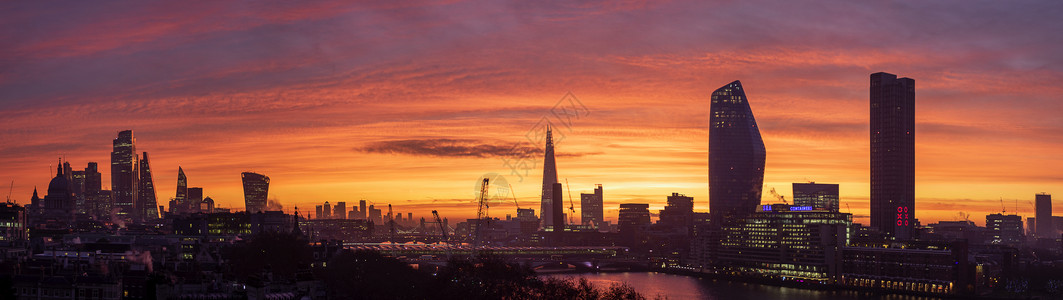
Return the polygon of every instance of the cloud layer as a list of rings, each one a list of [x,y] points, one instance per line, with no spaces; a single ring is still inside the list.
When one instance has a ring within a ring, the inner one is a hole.
[[[656,210],[672,191],[694,196],[698,210],[707,210],[707,97],[714,88],[741,78],[768,147],[766,184],[787,195],[790,183],[811,180],[841,184],[842,197],[856,214],[866,215],[868,190],[867,75],[882,70],[917,80],[917,195],[922,223],[954,218],[961,207],[976,216],[993,211],[998,199],[1032,199],[1034,193],[1062,188],[1063,140],[1063,44],[1058,42],[1063,4],[1053,1],[1010,3],[991,1],[781,3],[777,1],[562,2],[480,1],[361,1],[352,5],[325,1],[277,2],[125,2],[57,3],[38,1],[0,4],[0,159],[0,180],[15,180],[13,199],[26,202],[34,187],[46,186],[56,157],[63,156],[79,167],[92,160],[107,165],[111,141],[119,130],[134,129],[138,150],[151,152],[160,198],[172,197],[178,165],[188,172],[190,185],[200,186],[222,206],[242,207],[238,173],[252,169],[272,177],[271,196],[285,200],[285,209],[325,202],[368,200],[406,206],[420,214],[436,208],[458,216],[473,216],[476,209],[460,201],[432,201],[436,199],[472,199],[478,176],[490,172],[507,176],[523,206],[536,207],[540,169],[513,169],[500,159],[512,151],[541,157],[535,145],[520,142],[565,94],[572,91],[591,113],[558,132],[566,138],[557,144],[559,175],[569,180],[574,192],[588,192],[597,182],[605,185],[607,207],[624,202],[647,202]],[[103,168],[105,185],[109,184],[109,169]]]

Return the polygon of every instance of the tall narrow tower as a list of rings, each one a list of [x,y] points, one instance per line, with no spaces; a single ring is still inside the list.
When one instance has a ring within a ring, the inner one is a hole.
[[[766,154],[765,147],[749,104],[740,81],[736,80],[714,91],[711,96],[710,113],[709,157],[710,213],[711,221],[718,226],[731,220],[753,213],[760,201],[762,189]]]
[[[176,205],[176,209],[171,207],[171,211],[179,214],[188,213],[188,209],[189,205],[188,203],[187,186],[187,179],[183,170],[179,165],[179,169],[177,179],[177,186],[174,201]]]
[[[554,218],[560,216],[555,216],[552,203],[554,184],[558,182],[552,137],[552,130],[547,126],[543,178],[541,201],[541,223],[543,227],[552,226]]]
[[[1046,193],[1041,193],[1036,195],[1035,196],[1035,219],[1036,223],[1035,234],[1038,238],[1050,238],[1054,239],[1059,237],[1056,233],[1055,227],[1053,223],[1052,210],[1051,195]]]
[[[915,84],[913,79],[901,78],[889,73],[879,72],[870,75],[870,156],[871,168],[870,219],[871,227],[897,239],[906,240],[913,238],[915,209],[915,160],[914,131],[915,127],[914,114],[915,99],[914,92]]]
[[[140,215],[135,208],[136,198],[138,197],[139,175],[139,167],[138,156],[135,149],[135,139],[131,130],[120,131],[118,137],[113,140],[113,150],[111,153],[111,179],[114,205],[117,210],[114,216],[124,221],[140,219]]]
[[[143,152],[142,158],[140,161],[138,196],[136,206],[137,210],[141,215],[141,219],[145,221],[155,220],[159,218],[159,214],[157,200],[157,195],[155,189],[147,152]]]

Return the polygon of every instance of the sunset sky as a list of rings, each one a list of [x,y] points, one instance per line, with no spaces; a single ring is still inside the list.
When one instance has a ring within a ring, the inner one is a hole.
[[[713,89],[741,79],[767,147],[765,191],[774,188],[789,200],[792,182],[839,183],[843,210],[867,225],[869,185],[868,75],[884,71],[916,80],[916,216],[924,223],[960,219],[963,212],[980,225],[1005,202],[1008,213],[1032,216],[1034,193],[1056,193],[1056,214],[1063,213],[1063,56],[1063,5],[1057,1],[914,1],[907,2],[801,1],[580,2],[566,1],[389,1],[337,4],[342,1],[215,2],[24,2],[0,3],[0,184],[5,191],[14,179],[12,199],[26,204],[36,186],[43,197],[59,156],[81,170],[90,161],[99,162],[105,188],[110,188],[110,144],[120,130],[133,129],[137,150],[149,152],[161,205],[175,195],[178,166],[221,207],[243,210],[240,171],[255,171],[271,177],[270,194],[289,210],[312,211],[315,203],[366,200],[420,218],[435,208],[451,220],[475,216],[477,183],[484,174],[499,173],[512,185],[521,207],[539,208],[543,156],[527,138],[568,92],[586,109],[555,133],[564,137],[556,146],[559,178],[569,183],[577,211],[580,194],[603,184],[607,219],[615,220],[618,203],[650,203],[651,210],[660,209],[673,191],[694,197],[696,210],[708,211],[707,161],[709,96]],[[505,164],[513,151],[534,154],[532,169],[515,173]],[[512,200],[496,202],[490,216],[516,214]],[[766,192],[762,203],[778,202]]]

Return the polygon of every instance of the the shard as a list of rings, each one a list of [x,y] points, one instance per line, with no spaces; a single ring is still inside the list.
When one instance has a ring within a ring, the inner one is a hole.
[[[766,152],[760,133],[740,81],[734,81],[714,91],[711,96],[710,115],[709,162],[710,210],[711,221],[716,224],[722,224],[731,220],[742,217],[753,212],[760,203],[763,182]]]
[[[553,190],[554,184],[558,182],[551,129],[548,126],[546,134],[546,143],[544,160],[542,193],[541,196],[541,223],[543,227],[552,226],[554,218],[562,216],[554,216],[552,200]]]

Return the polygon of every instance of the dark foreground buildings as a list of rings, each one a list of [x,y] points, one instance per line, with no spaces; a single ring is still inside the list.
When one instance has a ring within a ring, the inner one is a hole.
[[[909,78],[901,78],[889,73],[879,72],[870,75],[870,154],[871,168],[870,219],[871,227],[897,239],[906,240],[913,238],[914,230],[915,200],[915,153],[914,136],[915,124],[914,111],[915,105],[914,80]]]
[[[735,81],[714,91],[711,96],[710,115],[709,165],[710,205],[711,222],[718,224],[752,213],[760,202],[763,182],[765,161],[765,147],[740,81]]]

